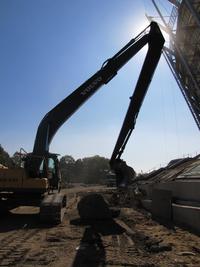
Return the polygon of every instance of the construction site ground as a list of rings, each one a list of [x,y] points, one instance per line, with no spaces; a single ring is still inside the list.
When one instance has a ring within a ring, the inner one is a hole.
[[[131,203],[128,208],[122,205],[117,205],[113,199],[112,194],[115,189],[99,186],[87,187],[82,186],[71,188],[66,190],[68,199],[67,210],[62,224],[57,226],[50,226],[44,225],[39,222],[38,207],[20,207],[14,210],[8,215],[1,217],[0,224],[0,266],[33,267],[47,266],[52,267],[96,267],[100,266],[113,267],[125,266],[154,267],[158,266],[165,267],[185,267],[200,266],[200,240],[199,236],[175,226],[166,227],[154,221],[149,213],[136,207]],[[112,220],[98,221],[81,221],[77,209],[77,204],[80,199],[91,192],[100,193],[108,202],[110,206],[114,206],[115,216]]]

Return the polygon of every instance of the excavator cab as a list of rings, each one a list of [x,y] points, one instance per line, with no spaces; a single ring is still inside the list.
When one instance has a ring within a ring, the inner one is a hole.
[[[58,154],[52,153],[47,153],[43,156],[39,156],[32,153],[27,153],[24,157],[23,159],[24,163],[24,168],[26,171],[27,177],[34,178],[45,179],[43,178],[47,179],[48,183],[48,190],[49,192],[55,190],[56,190],[60,191],[61,183],[61,174],[59,166]],[[35,165],[39,166],[39,168],[35,169]]]
[[[30,166],[26,169],[29,169],[29,176],[32,177],[44,178],[44,177],[48,179],[49,187],[49,191],[57,190],[60,191],[61,183],[61,175],[59,165],[58,154],[51,153],[47,153],[44,157],[36,156],[32,154],[32,155],[29,154],[27,162],[33,161],[33,157],[35,161],[39,161],[41,162],[40,165],[38,172],[34,172],[34,169],[31,169]]]

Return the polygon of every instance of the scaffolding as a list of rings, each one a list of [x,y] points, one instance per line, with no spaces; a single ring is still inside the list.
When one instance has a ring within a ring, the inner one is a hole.
[[[168,23],[165,19],[157,5],[155,0],[152,0],[152,2],[161,19],[166,31],[169,35],[169,45],[164,47],[163,54],[182,93],[197,125],[200,131],[200,0],[168,0],[172,5],[171,14],[169,18]]]

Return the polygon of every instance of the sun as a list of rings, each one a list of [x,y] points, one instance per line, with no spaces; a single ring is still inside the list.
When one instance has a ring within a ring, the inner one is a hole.
[[[145,29],[150,24],[148,20],[144,15],[143,13],[139,14],[137,15],[139,16],[132,18],[131,17],[128,21],[127,19],[127,25],[126,30],[128,37],[129,35],[131,39],[132,38],[137,35]]]

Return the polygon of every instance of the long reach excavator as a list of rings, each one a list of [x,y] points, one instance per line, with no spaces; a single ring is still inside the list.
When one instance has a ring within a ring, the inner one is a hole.
[[[141,49],[148,44],[148,50],[134,91],[127,112],[122,128],[110,161],[111,168],[115,171],[118,163],[128,140],[134,128],[137,117],[148,88],[161,55],[164,42],[163,36],[156,22],[150,22],[152,23],[138,35],[124,46],[121,50],[112,57],[105,61],[100,69],[91,77],[45,115],[39,125],[36,136],[32,153],[20,153],[24,164],[22,167],[12,169],[0,168],[0,208],[8,210],[18,206],[40,206],[40,216],[41,220],[51,223],[61,223],[66,203],[66,195],[60,191],[61,185],[61,176],[59,166],[58,155],[49,152],[49,146],[56,132],[67,119],[76,112],[78,108],[96,92],[103,84],[107,84],[128,61]]]

